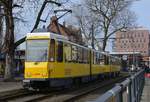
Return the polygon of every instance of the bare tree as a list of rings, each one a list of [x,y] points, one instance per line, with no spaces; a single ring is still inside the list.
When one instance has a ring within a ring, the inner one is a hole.
[[[100,27],[98,21],[99,23],[99,19],[98,17],[93,15],[84,5],[83,7],[83,4],[76,5],[76,4],[72,6],[73,10],[73,15],[76,22],[72,22],[73,24],[77,23],[77,25],[81,30],[82,36],[83,34],[83,39],[86,44],[91,45],[91,46],[94,50],[95,46],[94,45],[96,44],[93,44],[97,42],[93,41],[97,38],[95,38],[97,33],[100,33]]]
[[[46,8],[46,5],[50,4],[54,4],[58,6],[60,6],[65,3],[69,1],[70,0],[55,0],[57,1],[51,0],[43,0],[45,1],[42,0],[42,5],[39,9],[39,12],[38,12],[36,20],[34,25],[31,31],[29,32],[33,32],[36,28],[37,29],[41,20],[41,17],[43,13],[45,8]],[[15,48],[19,45],[25,41],[26,37],[21,38],[23,39],[18,40],[15,44]],[[35,0],[32,1],[34,2]]]
[[[14,16],[14,14],[13,10],[16,8],[23,8],[22,6],[25,1],[26,0],[0,0],[0,4],[2,7],[3,13],[0,14],[0,16],[4,17],[5,21],[5,28],[6,32],[5,30],[4,43],[3,52],[5,53],[6,57],[5,56],[6,62],[5,73],[4,77],[7,81],[7,79],[12,79],[13,77],[14,60],[15,45],[14,42],[14,29],[15,24],[14,20],[16,19],[18,20],[22,20],[21,18]],[[31,32],[35,29],[36,29],[39,23],[40,19],[40,18],[45,7],[47,3],[53,3],[59,5],[61,4],[51,0],[44,0],[43,4],[38,14],[36,22],[34,28],[33,26],[33,30]]]
[[[87,7],[93,14],[94,15],[98,17],[99,17],[99,22],[97,22],[101,27],[101,29],[103,33],[104,37],[103,42],[103,47],[102,49],[104,52],[107,44],[107,42],[110,37],[111,36],[117,32],[132,27],[135,21],[135,16],[133,12],[132,12],[128,9],[132,2],[128,0],[85,0],[85,2],[87,6]]]
[[[3,9],[3,14],[0,14],[5,17],[5,22],[6,28],[4,29],[6,29],[5,33],[4,42],[4,51],[6,55],[6,59],[5,57],[6,61],[5,75],[4,77],[5,79],[9,79],[12,78],[12,70],[14,63],[13,64],[14,58],[14,43],[13,45],[14,41],[14,26],[13,11],[13,0],[0,0],[0,4],[2,5]]]

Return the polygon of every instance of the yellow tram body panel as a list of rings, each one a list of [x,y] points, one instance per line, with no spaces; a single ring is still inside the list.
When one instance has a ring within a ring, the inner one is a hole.
[[[104,73],[107,73],[111,71],[111,65],[103,65],[104,67]]]
[[[89,75],[90,70],[89,65],[90,64],[79,64],[69,63],[65,63],[49,62],[26,62],[25,65],[25,78],[61,78],[74,77],[85,76]]]
[[[93,75],[103,73],[110,72],[110,66],[106,65],[92,65],[92,73]]]
[[[75,77],[85,76],[89,75],[90,69],[88,64],[79,64],[75,63],[77,64],[73,63],[59,63],[55,62],[57,63],[50,63],[49,69],[50,71],[50,78],[60,78]]]
[[[89,64],[85,64],[65,63],[49,62],[26,62],[25,65],[26,69],[25,67],[25,78],[62,78],[73,77],[86,76],[90,74],[90,69]],[[99,73],[115,72],[120,71],[120,67],[116,65],[92,65],[91,72],[92,70],[92,75],[101,74]]]
[[[120,70],[120,66],[118,65],[112,65],[111,68],[111,72],[119,72]]]
[[[25,78],[48,78],[48,69],[47,71],[48,62],[25,62]]]
[[[116,72],[120,71],[120,66],[118,65],[92,65],[92,75],[100,74],[103,73]]]

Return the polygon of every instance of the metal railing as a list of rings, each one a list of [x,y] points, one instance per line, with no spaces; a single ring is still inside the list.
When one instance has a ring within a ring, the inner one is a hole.
[[[143,88],[145,83],[144,74],[144,70],[141,70],[130,77],[126,79],[126,80],[121,83],[117,83],[116,86],[111,89],[98,98],[94,101],[89,101],[92,102],[140,102],[141,97]]]

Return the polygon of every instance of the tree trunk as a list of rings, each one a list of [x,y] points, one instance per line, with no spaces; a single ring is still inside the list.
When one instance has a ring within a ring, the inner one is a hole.
[[[104,37],[103,46],[102,50],[105,51],[107,45],[107,41]]]
[[[7,53],[5,59],[6,57],[6,65],[5,70],[4,79],[7,80],[13,79],[13,63],[14,65],[13,61],[14,59],[12,55]]]
[[[105,51],[107,44],[108,37],[107,36],[108,31],[107,26],[104,30],[104,35],[103,46],[102,50]]]
[[[3,35],[3,18],[4,17],[0,16],[0,26],[1,24],[0,29],[0,52],[1,54],[2,47]],[[3,6],[0,6],[0,14],[2,11],[1,7]]]
[[[4,45],[5,43],[5,48],[6,58],[5,56],[6,63],[5,72],[4,79],[7,80],[12,79],[13,77],[12,72],[13,74],[14,62],[14,23],[12,9],[13,0],[7,0],[7,4],[5,4],[5,8],[4,11],[6,15],[5,19],[6,23],[6,32],[5,37],[4,41],[5,39]]]

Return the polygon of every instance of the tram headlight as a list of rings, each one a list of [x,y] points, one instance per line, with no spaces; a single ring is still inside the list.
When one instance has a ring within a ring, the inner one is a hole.
[[[47,73],[42,73],[43,78],[44,77],[47,77]]]
[[[27,72],[26,75],[27,77],[31,77],[32,76],[30,72]]]

